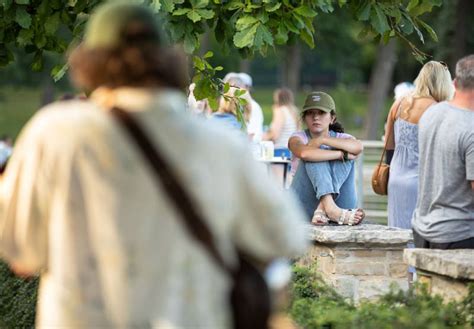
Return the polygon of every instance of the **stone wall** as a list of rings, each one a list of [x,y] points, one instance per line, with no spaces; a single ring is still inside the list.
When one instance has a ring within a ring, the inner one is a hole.
[[[304,266],[317,265],[318,271],[326,282],[334,287],[340,294],[357,302],[366,299],[372,300],[388,292],[391,286],[404,290],[408,289],[407,266],[403,261],[403,250],[411,239],[411,232],[407,230],[396,229],[380,225],[363,224],[356,226],[309,226],[309,232],[313,245],[303,258],[298,263]]]
[[[429,292],[434,295],[441,295],[445,301],[457,300],[458,301],[463,300],[467,295],[469,291],[468,284],[474,282],[474,250],[467,250],[463,249],[453,250],[412,249],[411,249],[406,249],[404,255],[405,262],[416,268],[419,281],[427,286]]]

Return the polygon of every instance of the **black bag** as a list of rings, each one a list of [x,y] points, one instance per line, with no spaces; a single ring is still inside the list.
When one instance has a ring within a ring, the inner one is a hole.
[[[151,166],[155,175],[156,182],[162,185],[167,192],[170,199],[175,205],[177,210],[182,214],[181,218],[190,235],[202,244],[214,259],[233,279],[233,284],[230,297],[230,302],[233,318],[233,329],[267,329],[271,310],[269,290],[265,280],[260,272],[251,262],[249,257],[237,249],[239,264],[236,269],[231,268],[226,264],[215,246],[212,235],[205,223],[188,193],[182,186],[173,171],[143,130],[137,121],[124,110],[115,107],[110,111],[142,152],[143,156]]]

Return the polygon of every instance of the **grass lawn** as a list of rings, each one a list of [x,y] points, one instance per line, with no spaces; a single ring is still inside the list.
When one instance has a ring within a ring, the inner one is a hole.
[[[2,87],[0,90],[0,136],[5,135],[5,134],[15,138],[21,129],[29,119],[38,109],[40,105],[41,95],[41,91],[38,89],[9,87]]]
[[[40,106],[42,94],[40,88],[22,88],[5,86],[0,88],[0,136],[6,134],[15,138],[24,125]],[[361,136],[363,121],[366,114],[367,104],[367,92],[352,90],[342,87],[337,88],[323,90],[331,94],[335,100],[337,109],[338,119],[343,125],[347,131],[357,137]],[[255,99],[262,107],[264,114],[264,121],[265,125],[270,125],[272,114],[272,101],[273,89],[267,89],[261,88],[253,91],[252,94]],[[295,96],[296,105],[302,108],[307,92],[298,92]]]

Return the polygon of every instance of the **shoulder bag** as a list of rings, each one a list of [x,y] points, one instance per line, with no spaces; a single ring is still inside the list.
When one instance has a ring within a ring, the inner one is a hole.
[[[388,195],[388,187],[390,167],[389,164],[383,163],[384,156],[386,152],[388,140],[388,137],[385,142],[384,148],[379,162],[374,169],[372,176],[371,183],[373,191],[377,194],[382,195]],[[401,106],[401,100],[397,110],[396,116],[397,116]],[[392,127],[391,135],[390,133],[389,138],[394,132],[394,127]]]
[[[115,107],[110,111],[141,151],[143,157],[149,164],[153,170],[156,183],[161,185],[166,192],[170,200],[181,214],[180,218],[188,232],[197,242],[201,244],[217,264],[231,277],[233,282],[229,302],[233,317],[233,329],[267,329],[271,310],[270,293],[265,280],[260,272],[253,264],[250,257],[237,248],[238,262],[237,268],[232,268],[227,265],[216,247],[211,233],[191,197],[180,182],[168,163],[136,120],[124,110]]]

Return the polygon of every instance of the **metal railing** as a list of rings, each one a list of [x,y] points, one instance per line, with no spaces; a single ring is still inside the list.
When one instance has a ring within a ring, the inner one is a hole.
[[[364,152],[360,155],[356,161],[356,186],[358,198],[358,206],[364,209],[369,220],[382,224],[387,224],[387,197],[378,195],[373,192],[371,185],[371,177],[376,164],[379,162],[384,145],[383,141],[363,140]]]

